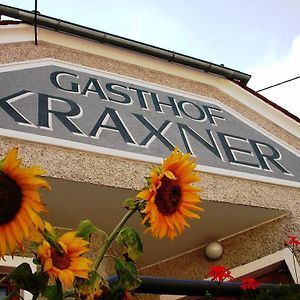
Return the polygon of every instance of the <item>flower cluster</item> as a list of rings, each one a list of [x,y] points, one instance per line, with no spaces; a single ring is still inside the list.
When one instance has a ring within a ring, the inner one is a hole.
[[[23,241],[29,238],[32,232],[44,229],[44,224],[39,214],[46,211],[44,204],[41,201],[38,190],[43,187],[50,189],[47,181],[39,177],[45,173],[41,168],[35,166],[27,168],[21,166],[21,160],[17,158],[18,149],[14,148],[9,151],[4,159],[0,161],[0,197],[1,201],[0,212],[0,258],[6,254],[7,248],[13,256],[17,247],[24,253]]]
[[[244,277],[246,278],[242,278],[242,283],[241,288],[244,290],[255,290],[260,284],[261,283],[257,282],[255,278],[249,277]]]
[[[211,267],[210,272],[209,270],[208,276],[211,277],[211,280],[216,282],[219,284],[223,283],[226,280],[232,280],[235,278],[231,275],[231,271],[229,270],[225,267],[221,265],[218,265]]]
[[[286,244],[293,247],[296,246],[300,245],[300,241],[298,239],[296,235],[291,235],[287,237],[289,238],[287,242],[286,240]]]
[[[221,265],[211,266],[209,273],[208,271],[208,276],[212,277],[211,278],[211,281],[216,282],[218,286],[218,288],[215,292],[215,296],[217,299],[217,295],[221,286],[224,282],[225,281],[232,281],[236,279],[231,275],[231,271],[229,270],[225,267]],[[260,285],[259,281],[258,283],[255,278],[249,277],[243,277],[245,278],[241,278],[242,282],[240,286],[241,289],[247,292],[247,299],[250,299],[248,298],[249,296],[248,291],[255,290]],[[209,296],[211,297],[211,295],[209,292]],[[240,298],[243,299],[245,298]]]
[[[197,219],[201,217],[195,212],[202,212],[203,208],[199,207],[201,200],[199,196],[200,188],[193,185],[201,179],[195,170],[196,164],[189,154],[183,154],[176,148],[161,166],[152,168],[145,187],[136,197],[125,201],[124,206],[128,209],[127,213],[109,236],[87,220],[80,222],[77,230],[67,232],[59,236],[51,225],[42,218],[42,213],[47,212],[39,193],[40,188],[50,188],[46,180],[41,177],[45,172],[37,166],[25,167],[21,165],[22,161],[17,158],[18,148],[12,148],[0,162],[0,259],[9,253],[13,256],[18,249],[25,255],[24,241],[28,240],[34,243],[35,262],[38,270],[33,274],[30,267],[26,262],[17,267],[7,278],[16,284],[16,289],[12,293],[18,292],[20,287],[30,292],[35,300],[41,296],[50,300],[62,300],[71,296],[81,300],[111,299],[132,299],[133,292],[138,288],[141,283],[135,262],[143,252],[141,240],[134,229],[123,227],[129,218],[138,210],[142,216],[142,224],[148,226],[147,231],[151,232],[154,237],[173,239],[184,231],[185,227],[189,227],[187,218]],[[97,271],[113,241],[117,243],[123,250],[122,257],[114,257],[116,274],[118,278],[111,286]],[[235,280],[230,270],[220,264],[212,267],[208,274],[219,289],[223,282]],[[103,244],[99,246],[99,252],[94,262],[87,258],[90,236],[97,231],[104,233],[106,238]],[[252,277],[244,277],[240,287],[244,290],[255,290],[261,284]],[[285,243],[294,254],[300,244],[299,239],[294,235],[290,235]],[[12,294],[6,299],[11,299]]]
[[[71,294],[77,299],[102,299],[108,295],[113,299],[131,299],[133,291],[140,285],[135,261],[143,252],[142,244],[138,235],[132,228],[122,228],[135,211],[139,211],[143,217],[142,224],[149,226],[148,230],[156,237],[162,238],[166,236],[172,239],[183,232],[185,227],[190,227],[185,218],[201,218],[193,211],[204,211],[197,205],[201,202],[198,193],[202,190],[192,184],[200,180],[199,176],[195,169],[195,160],[190,158],[190,154],[183,154],[176,148],[160,167],[153,167],[147,180],[148,184],[135,198],[126,200],[124,206],[129,210],[111,234],[99,248],[99,252],[94,262],[85,256],[89,250],[89,238],[96,231],[104,232],[97,228],[88,220],[80,222],[77,231],[70,231],[58,237],[52,226],[42,218],[41,214],[46,212],[45,206],[40,199],[39,188],[50,188],[46,180],[41,177],[45,172],[39,167],[21,167],[21,159],[17,159],[18,149],[13,147],[0,162],[0,259],[9,252],[13,256],[18,247],[25,255],[24,241],[29,240],[35,244],[35,262],[38,268],[36,272],[32,273],[30,266],[25,263],[17,267],[7,278],[15,283],[17,288],[13,293],[19,292],[18,286],[33,294],[33,300],[41,296],[47,299],[61,300],[69,295],[67,290],[71,289]],[[97,272],[98,268],[111,244],[114,240],[124,249],[122,258],[115,257],[115,267],[118,279],[112,286]]]
[[[162,238],[166,236],[172,239],[183,232],[184,228],[189,226],[186,220],[187,216],[189,218],[199,219],[200,216],[191,211],[204,211],[197,205],[201,202],[198,193],[202,190],[192,184],[200,180],[199,176],[195,170],[196,165],[194,159],[190,159],[190,154],[183,154],[176,148],[167,159],[165,159],[161,167],[154,167],[151,171],[147,187],[137,195],[137,198],[146,200],[146,207],[142,212],[144,216],[142,223],[150,225],[149,229],[154,237]]]
[[[81,255],[88,251],[88,242],[81,237],[77,237],[75,231],[71,231],[66,233],[56,240],[57,247],[52,247],[47,240],[43,240],[37,249],[37,257],[43,267],[43,270],[53,279],[59,279],[65,288],[70,288],[73,284],[75,277],[84,278],[89,279],[88,273],[90,269],[91,260]]]

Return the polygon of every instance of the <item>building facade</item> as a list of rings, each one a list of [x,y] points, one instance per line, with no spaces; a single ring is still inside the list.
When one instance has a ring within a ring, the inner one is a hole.
[[[176,145],[182,152],[189,152],[197,158],[198,169],[201,175],[202,205],[205,209],[200,220],[190,222],[191,228],[186,229],[183,235],[172,241],[166,239],[158,240],[145,233],[139,215],[129,222],[141,233],[145,253],[138,263],[142,275],[188,279],[205,279],[212,264],[224,265],[232,271],[237,278],[251,273],[258,277],[277,269],[280,263],[286,264],[291,275],[295,276],[290,255],[285,248],[284,242],[288,235],[299,235],[300,215],[300,130],[299,119],[246,87],[250,76],[241,72],[83,27],[40,15],[37,19],[38,38],[35,43],[34,14],[0,5],[0,13],[22,21],[0,22],[0,152],[2,156],[10,147],[18,147],[25,164],[38,165],[45,169],[53,191],[42,196],[50,212],[46,217],[58,228],[75,228],[81,219],[90,219],[98,226],[109,232],[124,213],[121,200],[134,196],[142,189],[150,167],[161,162]],[[223,248],[223,255],[216,261],[208,259],[205,254],[206,244],[218,240]],[[112,262],[108,259],[102,269],[107,276],[112,274]],[[179,299],[181,296],[168,296],[168,299]]]

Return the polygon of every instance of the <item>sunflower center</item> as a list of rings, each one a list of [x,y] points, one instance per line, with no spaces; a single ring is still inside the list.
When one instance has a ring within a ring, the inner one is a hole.
[[[18,184],[12,179],[4,173],[0,171],[0,225],[6,224],[13,220],[17,214],[20,209],[22,202],[22,191]]]
[[[51,251],[52,265],[61,270],[67,269],[70,265],[70,260],[69,256],[65,253],[60,253],[55,250],[52,248],[51,247]]]
[[[158,208],[159,212],[164,215],[172,215],[177,209],[181,199],[181,189],[176,180],[172,180],[165,176],[164,176],[161,181],[161,185],[157,192],[155,200],[155,203]]]

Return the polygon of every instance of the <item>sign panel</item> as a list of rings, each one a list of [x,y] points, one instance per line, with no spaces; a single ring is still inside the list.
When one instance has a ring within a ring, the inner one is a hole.
[[[282,183],[288,182],[300,187],[300,165],[299,154],[294,150],[222,104],[215,100],[124,77],[52,60],[7,65],[0,68],[0,134],[48,143],[61,145],[109,154],[157,162],[157,158],[166,157],[174,147],[178,146],[181,151],[188,152],[197,157],[197,161],[203,170],[225,174]]]

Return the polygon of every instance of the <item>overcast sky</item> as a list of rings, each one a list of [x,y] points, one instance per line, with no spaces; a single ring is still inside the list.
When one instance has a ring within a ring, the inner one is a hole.
[[[46,15],[139,41],[215,63],[253,75],[247,86],[256,90],[296,77],[300,75],[300,0],[254,0],[250,1],[232,0],[116,0],[112,1],[90,0],[38,0],[38,9],[41,13]],[[260,93],[300,118],[300,78],[290,82]],[[34,0],[2,0],[0,3],[28,10],[34,10]]]

